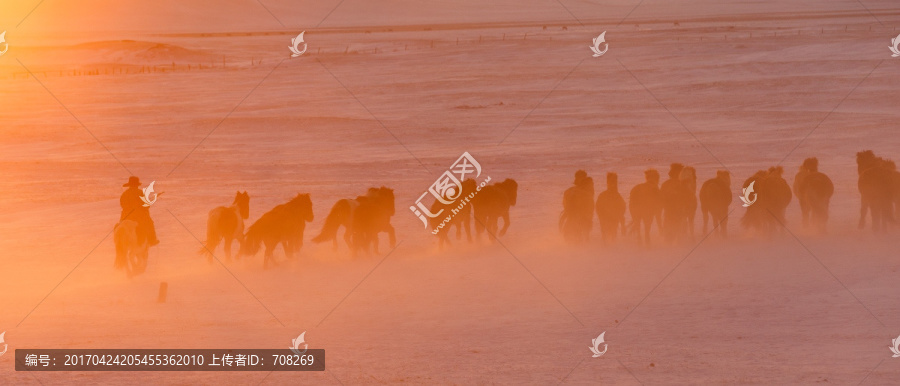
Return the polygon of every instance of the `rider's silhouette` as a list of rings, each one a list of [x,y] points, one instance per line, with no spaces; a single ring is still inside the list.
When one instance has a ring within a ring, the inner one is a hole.
[[[138,223],[137,231],[138,235],[138,243],[142,244],[145,240],[149,240],[149,246],[160,244],[157,238],[154,224],[150,216],[149,207],[143,206],[143,192],[140,188],[141,184],[138,177],[130,176],[128,182],[122,186],[127,188],[120,197],[120,205],[122,209],[120,221],[127,219],[132,220]]]

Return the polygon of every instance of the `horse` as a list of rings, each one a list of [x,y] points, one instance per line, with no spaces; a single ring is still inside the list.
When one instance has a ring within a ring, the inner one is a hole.
[[[149,246],[147,240],[139,241],[137,229],[139,225],[137,221],[125,219],[114,226],[114,240],[116,252],[116,258],[114,264],[114,268],[126,270],[129,276],[132,276],[144,272],[147,264]]]
[[[829,206],[830,200],[834,192],[834,187],[832,182],[828,176],[818,171],[818,162],[817,158],[814,157],[805,159],[801,165],[798,172],[795,177],[793,187],[794,193],[797,198],[800,205],[803,227],[809,227],[810,217],[818,231],[824,233],[829,215]]]
[[[388,234],[390,248],[393,249],[396,245],[395,231],[389,220],[395,213],[395,199],[393,190],[383,186],[379,188],[370,188],[366,195],[357,197],[358,206],[351,216],[351,231],[354,254],[361,250],[369,254],[369,247],[372,246],[375,254],[379,254],[379,241],[378,234],[384,232]]]
[[[784,170],[780,165],[766,170],[760,170],[744,182],[743,188],[747,188],[755,181],[754,187],[757,197],[756,202],[748,207],[741,221],[744,227],[754,229],[768,233],[774,230],[783,228],[786,223],[786,209],[792,199],[791,188],[782,176]]]
[[[390,223],[390,218],[395,212],[395,203],[393,190],[382,186],[378,188],[369,188],[366,195],[359,196],[355,199],[341,199],[336,202],[326,217],[325,222],[319,234],[311,240],[316,243],[332,240],[334,249],[338,248],[337,233],[340,228],[344,226],[344,241],[354,254],[360,250],[368,250],[369,246],[374,245],[375,253],[378,253],[378,233],[387,231],[391,248],[395,246],[396,242],[394,229]]]
[[[730,173],[725,170],[718,170],[715,178],[705,181],[701,187],[699,194],[701,213],[703,217],[703,235],[707,234],[709,217],[711,218],[716,226],[714,230],[718,229],[719,236],[727,238],[728,209],[733,199],[730,184],[731,184]]]
[[[895,223],[893,212],[895,189],[895,175],[890,166],[890,161],[878,157],[870,150],[857,153],[858,174],[859,173],[858,187],[861,197],[861,203],[859,229],[865,228],[866,216],[867,212],[871,210],[873,230],[877,232],[885,228],[890,223]]]
[[[602,239],[604,243],[610,241],[615,241],[620,226],[624,236],[626,229],[625,215],[626,209],[626,204],[624,199],[618,191],[618,178],[616,173],[611,172],[607,174],[607,189],[598,195],[595,207],[598,219]]]
[[[517,200],[517,191],[518,185],[516,181],[512,179],[507,179],[501,182],[477,188],[477,193],[473,199],[473,212],[475,220],[476,236],[480,239],[482,232],[487,231],[489,237],[493,240],[504,235],[510,226],[509,211],[510,207],[515,205]],[[498,222],[501,217],[504,221],[504,227],[498,231]]]
[[[435,200],[430,209],[431,213],[438,214],[440,216],[429,219],[429,225],[432,229],[436,229],[449,215],[449,221],[437,232],[439,248],[443,248],[444,244],[450,245],[449,236],[450,227],[456,225],[456,236],[457,240],[461,240],[463,227],[466,231],[467,241],[472,242],[471,227],[472,205],[470,201],[474,196],[476,189],[476,183],[474,179],[469,178],[462,181],[461,193],[457,199],[449,204],[445,204],[437,200]]]
[[[563,235],[565,240],[570,243],[582,243],[588,241],[592,225],[594,206],[593,196],[594,192],[594,186],[592,178],[587,176],[586,171],[580,170],[576,172],[574,185],[566,190],[563,197],[563,210],[560,215],[559,224],[560,231]]]
[[[251,256],[257,254],[261,244],[265,244],[266,249],[263,264],[266,268],[270,260],[275,263],[273,253],[278,244],[281,244],[287,258],[293,258],[293,254],[299,251],[303,243],[303,238],[306,222],[311,222],[314,218],[310,194],[299,194],[288,202],[277,206],[263,215],[249,227],[240,248],[240,256]]]
[[[205,244],[197,253],[208,255],[207,256],[211,264],[213,260],[213,253],[220,241],[224,240],[224,249],[227,259],[231,261],[231,245],[233,240],[237,240],[240,246],[244,239],[244,220],[249,217],[249,204],[250,198],[246,191],[242,193],[238,191],[231,206],[227,207],[223,206],[217,207],[210,211],[208,215],[207,228],[207,236]]]
[[[679,237],[682,231],[682,223],[685,217],[686,210],[683,206],[684,203],[682,197],[686,195],[680,179],[680,175],[684,168],[683,164],[677,163],[672,163],[668,173],[669,179],[662,183],[660,190],[660,194],[662,201],[662,222],[661,230],[666,241],[673,242]]]
[[[695,234],[694,230],[695,218],[698,206],[697,189],[697,178],[695,168],[686,165],[679,175],[679,179],[682,187],[682,195],[680,198],[682,202],[684,221],[691,239]]]
[[[654,169],[649,169],[644,172],[645,176],[645,182],[637,185],[631,190],[628,204],[630,213],[632,218],[631,233],[637,233],[639,243],[643,244],[645,240],[648,246],[650,243],[650,228],[655,217],[659,226],[663,205],[659,185],[659,181],[660,177],[658,171]],[[641,237],[640,227],[643,222],[644,228],[644,238]]]

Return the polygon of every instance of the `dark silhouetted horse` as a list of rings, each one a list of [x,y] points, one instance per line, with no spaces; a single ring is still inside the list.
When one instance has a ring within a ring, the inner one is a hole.
[[[662,183],[660,190],[663,211],[661,228],[664,238],[667,242],[673,242],[679,237],[683,230],[685,221],[686,213],[685,203],[686,189],[681,182],[680,175],[684,168],[683,164],[677,163],[672,163],[668,173],[669,179]]]
[[[730,173],[725,170],[718,170],[715,178],[705,181],[702,186],[699,193],[700,206],[703,219],[703,234],[706,235],[708,230],[708,221],[711,216],[715,228],[723,238],[727,238],[728,209],[733,199],[731,189],[731,185]]]
[[[385,187],[368,189],[366,196],[359,196],[355,199],[342,199],[336,202],[330,211],[320,232],[312,241],[318,243],[332,240],[334,248],[338,248],[337,233],[341,227],[344,227],[344,240],[354,255],[361,250],[368,251],[370,247],[374,247],[375,253],[378,253],[378,232],[388,232],[390,247],[394,248],[396,242],[394,229],[389,222],[395,211],[395,203],[393,190]]]
[[[824,233],[829,215],[829,208],[830,200],[834,192],[834,187],[832,182],[828,176],[818,171],[818,159],[814,157],[808,158],[802,163],[794,180],[793,188],[801,209],[802,223],[804,227],[808,227],[810,223],[810,218],[817,231]]]
[[[389,220],[395,213],[395,201],[393,190],[385,187],[380,188],[370,188],[366,195],[357,197],[359,204],[351,217],[351,238],[355,253],[361,251],[370,252],[370,247],[374,250],[375,254],[379,254],[379,243],[378,234],[385,231],[389,237],[389,245],[392,250],[396,245],[395,231]]]
[[[294,198],[284,204],[279,205],[264,214],[248,228],[240,249],[240,255],[252,256],[258,252],[261,244],[265,244],[264,267],[267,267],[270,260],[275,263],[273,253],[278,244],[281,244],[286,256],[290,258],[299,251],[303,244],[303,238],[306,222],[311,222],[314,218],[310,194],[299,194]]]
[[[477,192],[473,200],[473,212],[475,220],[476,235],[480,238],[481,233],[486,230],[491,239],[505,235],[510,225],[509,211],[510,207],[516,205],[517,195],[517,188],[518,184],[512,179],[507,179],[501,182],[481,187]],[[504,227],[498,231],[498,222],[501,217],[504,221]]]
[[[618,232],[620,228],[624,236],[626,232],[626,224],[625,220],[626,202],[619,192],[618,187],[618,179],[616,173],[607,173],[607,189],[599,194],[595,205],[601,234],[601,238],[603,242],[615,241]]]
[[[224,240],[224,249],[227,259],[231,261],[231,245],[233,240],[237,240],[240,246],[244,238],[244,220],[249,217],[249,204],[250,198],[246,191],[242,193],[238,191],[231,206],[227,207],[222,206],[215,208],[209,212],[207,224],[207,237],[204,247],[199,250],[198,253],[207,255],[211,264],[213,259],[213,254],[219,242]]]
[[[894,214],[895,178],[895,171],[891,171],[891,162],[877,156],[870,150],[857,153],[858,174],[859,172],[858,188],[861,195],[861,203],[859,227],[862,230],[865,226],[867,212],[871,211],[872,217],[872,227],[875,232],[886,229],[887,225],[895,222]]]
[[[759,171],[745,181],[742,187],[746,188],[755,181],[754,189],[757,195],[757,199],[755,203],[749,206],[741,220],[742,225],[750,229],[754,229],[770,235],[773,230],[782,229],[786,224],[786,209],[792,199],[791,187],[782,176],[784,171],[781,165],[767,169]]]
[[[659,185],[660,174],[654,169],[648,169],[645,173],[645,182],[637,185],[631,190],[628,205],[632,219],[631,232],[637,234],[638,239],[641,244],[650,244],[650,230],[654,217],[659,225],[663,205]],[[641,237],[641,223],[644,227],[644,238]]]
[[[566,190],[563,197],[563,210],[561,213],[559,221],[559,228],[565,240],[571,244],[575,244],[587,242],[592,228],[592,224],[594,209],[594,186],[593,179],[587,175],[586,171],[578,170],[575,175],[574,185]]]
[[[683,222],[687,229],[687,233],[692,239],[695,234],[695,219],[698,206],[697,189],[697,178],[695,168],[686,165],[679,175],[682,189],[682,196],[680,197],[682,201],[683,213],[684,218]]]
[[[429,219],[429,224],[432,229],[436,229],[449,215],[450,218],[443,228],[438,229],[438,238],[439,248],[450,244],[449,233],[452,226],[456,226],[456,236],[457,240],[461,240],[462,229],[465,228],[466,236],[468,241],[472,242],[471,228],[472,204],[471,200],[474,199],[477,182],[471,178],[463,181],[460,195],[455,201],[449,204],[444,204],[436,199],[430,209],[431,213],[440,215]]]

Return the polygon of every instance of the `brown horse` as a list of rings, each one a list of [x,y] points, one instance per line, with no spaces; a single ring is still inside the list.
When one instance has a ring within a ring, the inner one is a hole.
[[[241,245],[240,255],[252,256],[258,252],[261,244],[265,244],[264,267],[267,267],[270,260],[275,263],[273,255],[274,249],[281,244],[287,258],[293,258],[294,253],[298,252],[303,244],[303,238],[306,222],[310,222],[314,219],[310,194],[299,194],[288,202],[277,206],[264,214],[250,226]]]
[[[802,223],[804,227],[808,227],[810,222],[811,216],[813,224],[819,232],[825,233],[826,225],[828,220],[830,200],[834,192],[834,187],[832,182],[828,176],[818,171],[818,162],[817,158],[813,157],[807,159],[802,163],[794,180],[793,188],[801,209]]]
[[[727,238],[728,209],[733,199],[731,189],[730,173],[725,170],[718,170],[715,178],[705,181],[700,190],[699,195],[701,212],[703,217],[703,234],[706,235],[708,230],[708,221],[711,216],[714,224],[714,230],[718,229],[718,233],[724,238]]]
[[[337,233],[340,228],[344,227],[344,241],[355,255],[359,250],[368,250],[370,246],[374,246],[375,253],[378,253],[378,233],[387,231],[391,248],[396,245],[394,229],[390,223],[390,217],[393,216],[395,210],[393,190],[385,187],[375,188],[368,188],[367,194],[353,199],[342,199],[336,202],[330,211],[320,232],[312,241],[318,243],[332,240],[335,250],[338,244]]]
[[[476,191],[476,181],[470,178],[462,182],[461,194],[455,201],[449,204],[444,204],[436,199],[430,209],[431,213],[438,214],[440,216],[429,219],[429,224],[432,229],[437,229],[439,248],[443,248],[445,244],[450,245],[449,233],[452,226],[456,225],[456,236],[457,240],[461,240],[461,234],[464,227],[468,242],[472,242],[471,228],[472,204],[469,200],[473,199]],[[441,228],[438,227],[449,216],[448,222]]]
[[[473,200],[474,205],[473,210],[475,221],[476,235],[480,238],[482,232],[486,230],[491,240],[504,236],[510,225],[509,212],[510,207],[515,205],[517,200],[517,182],[512,179],[507,179],[501,182],[486,186],[480,185],[476,188],[477,192]],[[500,218],[504,220],[504,227],[498,231],[498,223]]]
[[[618,179],[616,173],[607,173],[607,189],[599,194],[595,206],[600,227],[601,237],[604,242],[615,241],[618,232],[621,226],[623,236],[626,232],[626,224],[625,220],[626,204],[624,199],[618,191]]]
[[[660,194],[662,201],[662,208],[663,212],[662,217],[663,221],[661,228],[664,237],[667,242],[674,242],[682,233],[686,215],[685,201],[684,198],[687,194],[680,178],[681,173],[685,167],[679,163],[672,163],[668,173],[669,179],[662,183],[660,190]]]
[[[149,247],[146,240],[139,242],[137,231],[139,224],[133,220],[123,220],[114,227],[114,240],[116,252],[116,259],[113,266],[118,269],[125,269],[129,277],[144,272],[147,264]]]
[[[761,231],[765,233],[770,233],[777,229],[782,229],[786,222],[786,209],[792,199],[791,188],[782,176],[784,168],[777,166],[764,170],[760,170],[744,182],[743,188],[746,188],[755,181],[754,189],[757,195],[757,201],[748,207],[741,221],[743,226]]]
[[[861,197],[861,203],[859,227],[862,230],[865,226],[867,212],[871,211],[874,231],[879,231],[886,228],[889,223],[894,223],[893,204],[895,192],[895,174],[890,167],[890,161],[878,157],[870,150],[857,153],[857,160],[859,176],[858,187]]]
[[[682,202],[684,221],[686,227],[689,235],[692,239],[695,234],[694,224],[698,206],[697,189],[697,178],[695,168],[686,165],[679,176],[682,188],[682,194],[681,198]]]
[[[560,216],[559,223],[559,228],[564,237],[567,242],[574,244],[587,242],[592,228],[592,223],[594,208],[593,196],[594,194],[594,185],[593,180],[584,170],[578,170],[575,174],[574,186],[570,187],[564,192],[563,203],[563,210]]]
[[[663,205],[659,185],[660,174],[654,169],[649,169],[644,172],[645,176],[645,182],[637,185],[631,190],[628,205],[632,219],[631,232],[637,234],[639,243],[650,245],[650,229],[655,217],[659,226]],[[644,238],[641,237],[641,231],[640,227],[643,222],[644,228]]]
[[[355,254],[361,250],[368,254],[371,246],[376,254],[380,254],[378,248],[379,244],[378,233],[387,232],[389,239],[389,245],[392,250],[396,245],[395,231],[389,220],[395,213],[395,201],[393,190],[385,187],[379,188],[370,188],[366,195],[357,197],[358,206],[351,216],[351,238]]]
[[[224,240],[224,249],[227,259],[231,261],[231,245],[233,240],[237,240],[240,246],[244,238],[244,220],[249,217],[249,204],[250,198],[246,191],[242,193],[238,191],[231,206],[229,207],[222,206],[215,208],[209,212],[207,224],[207,237],[204,247],[199,250],[198,253],[207,255],[209,262],[212,263],[213,259],[213,254],[219,242]]]

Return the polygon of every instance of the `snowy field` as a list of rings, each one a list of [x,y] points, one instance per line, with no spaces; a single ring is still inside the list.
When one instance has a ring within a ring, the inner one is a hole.
[[[0,358],[0,384],[685,384],[896,384],[900,363],[887,347],[900,332],[898,228],[883,234],[857,229],[859,202],[855,153],[868,149],[885,158],[900,159],[900,61],[887,49],[900,21],[900,9],[892,2],[755,1],[729,5],[711,1],[659,2],[519,1],[477,2],[351,1],[313,4],[271,1],[224,5],[210,1],[96,1],[0,6],[9,51],[0,58],[0,214],[0,327],[10,351]],[[633,237],[602,246],[596,224],[590,244],[568,247],[556,229],[563,194],[577,169],[586,169],[602,192],[607,171],[618,172],[623,195],[643,180],[643,169],[656,168],[664,175],[672,161],[696,167],[701,182],[729,169],[735,193],[728,240],[702,234],[699,215],[695,239],[666,245],[654,226],[652,247],[641,247]],[[15,373],[13,350],[28,348],[284,348],[303,330],[310,346],[327,350],[327,371],[302,373],[129,372]],[[516,178],[520,188],[510,230],[499,242],[456,242],[444,251],[407,208],[465,150],[473,155],[493,180]],[[251,221],[299,193],[311,193],[315,217],[300,255],[288,261],[279,247],[275,255],[279,265],[263,270],[262,255],[228,262],[219,248],[213,265],[198,254],[210,208],[230,204],[236,190],[249,191]],[[790,182],[804,158],[816,156],[835,185],[827,236],[803,230],[796,198],[788,208],[788,231],[767,239],[740,228],[739,183],[758,170],[781,164]],[[383,185],[395,189],[397,246],[391,253],[384,237],[380,254],[353,258],[346,248],[312,243],[333,203]],[[132,279],[114,268],[113,225],[118,221],[120,187],[132,174],[166,192],[150,209],[162,243],[151,250],[148,271]],[[308,52],[290,59],[290,39],[304,29]],[[609,52],[592,58],[590,40],[605,30]],[[605,330],[608,353],[592,359],[590,341]],[[162,281],[170,288],[166,303],[155,302]]]

